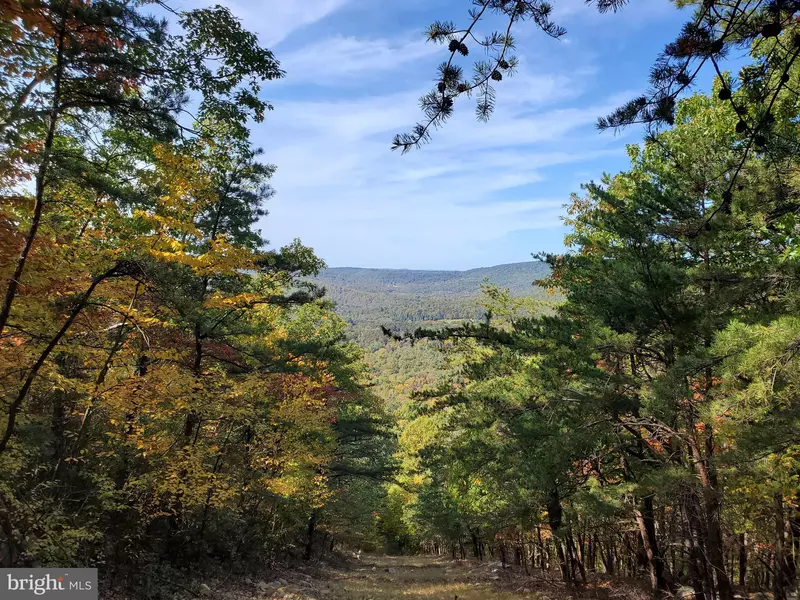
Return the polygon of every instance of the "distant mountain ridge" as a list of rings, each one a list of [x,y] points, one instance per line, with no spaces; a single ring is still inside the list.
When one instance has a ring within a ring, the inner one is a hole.
[[[507,289],[515,296],[531,296],[545,299],[545,292],[534,285],[534,281],[547,277],[550,268],[544,263],[531,261],[458,271],[358,268],[350,267],[329,268],[314,278],[316,283],[326,288],[328,298],[335,302],[337,312],[355,326],[354,335],[366,343],[377,344],[382,339],[381,326],[397,329],[412,329],[420,326],[454,324],[459,321],[481,318],[483,313],[480,305],[481,285],[485,282]]]
[[[321,284],[373,292],[424,294],[451,293],[470,296],[479,295],[481,286],[486,279],[490,283],[509,290],[516,295],[525,295],[534,293],[534,281],[546,277],[550,269],[545,263],[531,261],[478,268],[463,271],[392,269],[344,267],[330,268],[322,272],[316,279]]]

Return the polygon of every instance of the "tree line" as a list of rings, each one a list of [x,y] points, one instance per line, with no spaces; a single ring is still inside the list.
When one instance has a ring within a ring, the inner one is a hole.
[[[172,593],[170,571],[191,565],[268,565],[288,555],[311,556],[338,533],[352,536],[346,523],[363,519],[380,500],[379,486],[365,487],[360,481],[381,476],[389,462],[388,420],[379,400],[365,390],[360,350],[345,339],[345,323],[321,299],[321,290],[305,281],[325,264],[300,242],[272,250],[257,228],[272,192],[268,182],[274,170],[249,139],[249,123],[263,120],[272,107],[263,98],[262,83],[284,76],[277,59],[225,8],[218,6],[171,13],[172,25],[147,13],[146,4],[114,0],[7,0],[0,3],[0,453],[0,566],[102,566],[103,584],[131,587],[150,597]]]
[[[566,582],[585,582],[592,572],[648,577],[654,593],[667,596],[687,588],[696,600],[732,600],[738,589],[770,591],[781,600],[796,590],[800,531],[800,438],[798,282],[798,95],[800,76],[795,3],[761,3],[759,34],[752,36],[730,19],[713,23],[751,46],[750,61],[737,75],[720,70],[710,94],[697,93],[675,102],[668,129],[650,128],[643,143],[628,145],[629,169],[586,186],[568,204],[567,253],[539,256],[553,271],[539,283],[564,297],[551,314],[520,314],[513,299],[495,289],[488,320],[442,331],[418,330],[414,337],[451,341],[450,359],[460,368],[449,384],[425,392],[409,407],[400,440],[402,455],[401,485],[390,490],[404,525],[427,549],[458,556],[491,554],[530,568],[555,569]],[[690,27],[671,50],[682,44],[716,43]],[[705,2],[699,11],[726,10],[738,18],[734,3]]]

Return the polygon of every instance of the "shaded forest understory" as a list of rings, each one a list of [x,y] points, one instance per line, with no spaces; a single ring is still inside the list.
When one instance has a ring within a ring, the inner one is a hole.
[[[800,112],[800,3],[784,0],[704,1],[650,73],[653,91],[598,122],[603,129],[646,123],[643,143],[628,146],[629,168],[584,186],[567,204],[565,251],[529,262],[459,273],[331,269],[300,241],[272,250],[260,232],[274,170],[251,141],[250,129],[271,111],[261,86],[284,76],[276,57],[223,6],[178,11],[158,2],[170,19],[150,17],[147,4],[115,0],[0,0],[0,567],[98,567],[103,593],[156,600],[210,593],[197,578],[243,578],[359,550],[429,556],[421,562],[422,583],[367,574],[355,592],[390,597],[396,584],[419,595],[506,593],[505,572],[533,570],[561,591],[608,584],[658,597],[732,600],[737,592],[787,600],[797,589],[800,552]],[[426,34],[451,54],[422,105],[427,121],[394,142],[404,152],[421,145],[452,112],[455,100],[476,92],[479,117],[489,117],[495,84],[513,72],[512,38],[500,33],[480,44],[489,52],[471,80],[451,62],[467,56],[472,31],[439,21]],[[555,38],[563,34],[542,2],[475,0],[473,27],[485,11],[508,20],[508,31],[527,21]],[[689,85],[704,64],[716,74],[710,93],[692,92]],[[750,54],[737,74],[724,71],[723,57],[733,48]],[[453,563],[459,582],[430,570],[471,556],[484,567]],[[476,588],[464,570],[501,566]],[[624,1],[594,2],[600,10],[619,9]]]

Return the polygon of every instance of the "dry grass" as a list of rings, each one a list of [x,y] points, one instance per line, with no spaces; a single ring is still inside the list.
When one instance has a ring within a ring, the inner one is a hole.
[[[388,600],[392,599],[473,600],[506,600],[524,598],[543,600],[560,600],[584,598],[622,598],[631,599],[639,597],[638,591],[626,585],[615,590],[606,582],[590,589],[569,589],[549,578],[531,577],[521,572],[499,569],[495,563],[476,564],[465,561],[451,561],[428,557],[365,557],[361,563],[348,570],[332,570],[329,574],[328,589],[324,590],[324,597],[333,600]]]
[[[535,572],[527,575],[521,568],[502,569],[497,562],[454,561],[430,557],[402,557],[364,556],[362,561],[297,565],[265,575],[267,581],[282,580],[280,584],[262,590],[258,581],[248,578],[207,579],[210,590],[204,595],[180,587],[161,597],[165,600],[263,600],[278,598],[285,600],[506,600],[516,599],[545,600],[648,600],[652,597],[647,588],[646,581],[593,575],[588,586],[567,586],[560,581],[558,572]],[[103,592],[100,600],[130,600],[132,596]],[[760,600],[769,600],[770,596],[740,596]]]

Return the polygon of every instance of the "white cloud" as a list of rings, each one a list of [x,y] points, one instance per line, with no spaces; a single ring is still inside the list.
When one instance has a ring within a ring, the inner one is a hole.
[[[600,13],[594,3],[587,5],[586,0],[557,0],[553,5],[553,19],[559,23],[563,20],[582,19],[608,19],[607,25],[612,26],[614,20],[624,20],[626,24],[637,21],[656,18],[670,13],[674,13],[676,9],[674,4],[669,0],[638,0],[628,3],[615,12]]]
[[[318,41],[297,50],[281,56],[281,65],[287,73],[287,83],[308,82],[327,85],[340,84],[345,80],[356,78],[364,79],[377,74],[390,72],[405,64],[411,63],[432,55],[441,49],[437,46],[427,43],[418,34],[415,38],[387,39],[360,39],[353,37],[336,36]]]
[[[352,0],[225,0],[222,4],[228,7],[234,15],[241,20],[245,28],[258,34],[260,40],[265,46],[272,48],[288,37],[294,32],[324,19],[350,2]],[[177,0],[174,5],[181,10],[188,10],[200,6],[219,4],[219,0]]]
[[[590,129],[597,116],[617,105],[614,101],[582,107],[546,108],[558,99],[569,100],[579,94],[571,78],[522,73],[518,89],[504,88],[497,113],[489,123],[476,123],[471,107],[465,105],[423,150],[403,156],[390,150],[391,134],[404,130],[418,118],[417,91],[336,101],[298,101],[279,106],[271,122],[259,127],[255,134],[269,140],[267,158],[279,166],[273,183],[278,192],[263,228],[266,235],[279,245],[298,235],[332,265],[393,266],[429,266],[434,256],[439,266],[478,265],[484,248],[519,230],[557,229],[568,195],[540,197],[531,186],[547,181],[549,168],[592,160],[608,155],[607,138],[601,138]],[[529,255],[523,252],[518,260],[527,260]],[[359,247],[366,251],[357,261]]]
[[[562,208],[577,185],[565,167],[594,172],[598,159],[620,151],[621,139],[597,135],[592,126],[597,116],[606,114],[634,94],[623,93],[619,98],[589,97],[587,92],[598,87],[596,52],[558,44],[528,24],[520,73],[497,85],[497,110],[489,123],[477,123],[472,100],[458,100],[456,114],[423,150],[403,156],[390,150],[392,135],[408,130],[421,116],[417,98],[432,87],[436,64],[447,51],[425,42],[417,32],[404,33],[395,29],[370,30],[371,19],[357,20],[378,6],[370,0],[226,0],[225,4],[269,47],[274,48],[288,77],[265,88],[277,109],[253,129],[253,141],[266,150],[265,159],[279,167],[273,183],[278,193],[268,207],[270,214],[260,227],[276,246],[299,237],[332,265],[404,267],[468,267],[488,264],[501,255],[512,260],[526,260],[537,247],[507,246],[523,232],[541,232],[543,238],[560,235]],[[330,17],[346,9],[355,21],[332,32]],[[387,2],[379,21],[401,11]],[[468,75],[478,48],[462,61]],[[576,8],[584,0],[558,0]],[[301,30],[316,24],[313,38]],[[175,0],[190,4],[217,0]],[[555,172],[560,169],[562,180],[556,181]],[[418,30],[429,23],[426,15]]]

